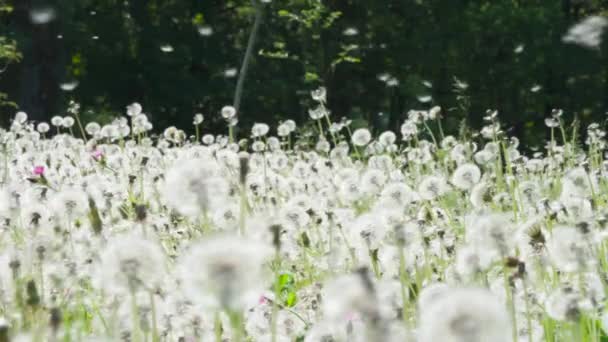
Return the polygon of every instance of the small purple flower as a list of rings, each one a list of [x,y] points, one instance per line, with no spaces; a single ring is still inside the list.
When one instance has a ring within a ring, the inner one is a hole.
[[[37,176],[44,176],[45,171],[45,167],[43,166],[35,166],[33,170],[33,174]]]
[[[103,155],[103,152],[100,150],[94,150],[92,154],[95,159],[98,160],[102,159]]]

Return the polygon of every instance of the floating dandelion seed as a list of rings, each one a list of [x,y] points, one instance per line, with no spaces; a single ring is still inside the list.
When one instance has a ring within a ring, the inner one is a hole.
[[[174,51],[174,50],[173,46],[169,45],[170,44],[165,44],[160,47],[160,50],[165,53],[170,53]]]
[[[60,84],[60,89],[67,92],[73,91],[78,87],[79,83],[78,81],[74,80],[75,81],[71,81],[63,83]]]
[[[514,53],[519,54],[520,54],[524,51],[525,47],[525,45],[524,44],[520,44],[514,49]]]
[[[353,27],[349,27],[343,31],[343,35],[348,36],[353,36],[358,35],[359,32],[358,29],[357,29]]]
[[[387,80],[386,85],[389,87],[397,87],[399,85],[399,81],[395,78],[392,77]]]
[[[542,88],[543,87],[537,84],[532,87],[531,87],[530,91],[534,93],[535,93],[539,92]]]
[[[228,78],[232,78],[236,76],[238,72],[239,71],[235,68],[230,68],[225,70],[224,71],[224,77]]]
[[[432,101],[432,96],[428,95],[422,95],[417,97],[418,101],[422,103],[428,103]]]
[[[39,25],[46,24],[52,21],[56,18],[56,13],[54,9],[50,7],[43,7],[39,8],[35,8],[30,11],[30,19],[33,24]]]
[[[387,73],[382,73],[384,74],[379,74],[377,77],[377,79],[383,82],[387,82],[392,77],[391,75]]]
[[[205,37],[210,36],[213,34],[213,28],[209,26],[200,26],[197,30],[200,35]]]
[[[464,90],[468,89],[469,86],[468,83],[465,82],[455,77],[454,78],[454,86],[455,88],[460,90]]]
[[[603,32],[608,26],[608,19],[601,16],[592,16],[583,20],[570,28],[566,34],[562,38],[562,42],[575,44],[590,49],[597,49],[600,45]]]

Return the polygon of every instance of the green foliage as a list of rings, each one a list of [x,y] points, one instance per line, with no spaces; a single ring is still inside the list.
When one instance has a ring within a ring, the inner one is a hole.
[[[0,61],[7,63],[17,62],[21,60],[22,56],[20,52],[18,51],[16,42],[5,37],[0,37]]]
[[[297,297],[294,277],[292,275],[285,273],[279,275],[278,280],[278,291],[280,295],[280,303],[284,306],[290,308],[295,306],[297,302]]]
[[[4,73],[10,64],[18,62],[23,58],[17,47],[17,43],[14,39],[10,39],[5,36],[0,35],[0,74]],[[17,108],[17,104],[9,99],[8,95],[4,92],[0,92],[0,108],[3,107]],[[0,16],[12,13],[13,11],[13,7],[3,1],[0,1]]]

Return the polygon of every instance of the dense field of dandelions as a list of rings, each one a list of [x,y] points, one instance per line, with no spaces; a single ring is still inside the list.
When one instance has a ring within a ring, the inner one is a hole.
[[[232,142],[237,113],[231,106],[221,110],[231,133],[225,136],[204,135],[203,115],[195,115],[196,136],[190,137],[176,127],[167,128],[161,136],[150,135],[152,125],[137,103],[127,107],[127,115],[107,125],[80,122],[76,103],[67,117],[55,117],[50,124],[29,122],[26,113],[17,113],[10,130],[0,130],[0,341],[418,341],[422,342],[579,341],[605,341],[608,320],[605,310],[607,284],[608,166],[604,161],[605,133],[596,123],[586,127],[585,137],[563,121],[558,109],[545,121],[553,136],[540,153],[519,154],[517,139],[505,136],[496,113],[488,112],[483,130],[459,137],[443,135],[440,108],[409,112],[400,133],[382,132],[375,137],[365,128],[351,130],[349,121],[332,122],[321,89],[312,93],[319,106],[309,112],[315,133],[298,129],[293,121],[283,122],[275,129],[261,123],[253,126],[247,140]]]

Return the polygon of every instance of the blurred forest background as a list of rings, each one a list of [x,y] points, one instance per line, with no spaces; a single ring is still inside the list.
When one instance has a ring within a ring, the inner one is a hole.
[[[105,122],[125,112],[125,105],[139,101],[157,129],[174,125],[188,130],[195,112],[205,114],[204,130],[225,130],[225,124],[218,114],[222,106],[232,104],[235,85],[256,14],[261,15],[261,23],[245,84],[239,115],[240,126],[258,122],[273,124],[288,118],[305,123],[311,106],[310,91],[323,84],[328,90],[328,105],[335,121],[348,116],[356,126],[366,125],[378,131],[390,128],[397,131],[408,109],[425,109],[438,104],[444,109],[445,125],[454,133],[463,119],[476,128],[487,109],[497,109],[510,132],[533,144],[545,137],[544,118],[555,108],[563,108],[566,119],[604,122],[608,108],[608,43],[592,49],[564,43],[562,38],[570,26],[590,15],[607,15],[608,1],[596,0],[262,0],[0,0],[0,124],[6,124],[18,109],[26,111],[33,120],[48,120],[54,115],[65,115],[69,100],[81,102],[83,119]]]

